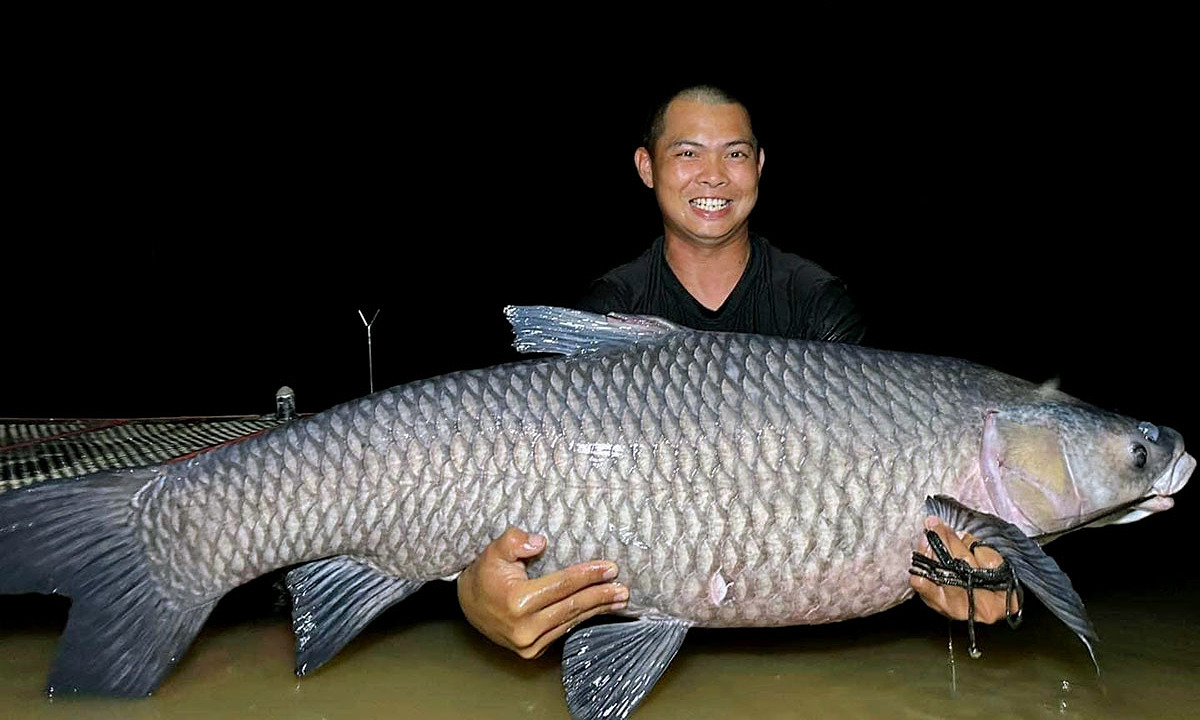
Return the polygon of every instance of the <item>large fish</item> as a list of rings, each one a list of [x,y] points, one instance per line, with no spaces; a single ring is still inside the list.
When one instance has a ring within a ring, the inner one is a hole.
[[[627,717],[668,665],[689,627],[767,626],[832,622],[879,612],[909,598],[908,568],[928,511],[995,544],[1032,589],[1087,642],[1095,635],[1069,582],[1034,541],[1090,524],[1128,520],[1168,507],[1196,465],[1177,432],[1102,411],[1050,390],[968,362],[843,345],[687,330],[653,318],[595,315],[553,308],[509,308],[520,349],[565,354],[561,357],[455,373],[386,390],[254,438],[179,462],[52,483],[0,495],[0,593],[57,592],[73,600],[50,680],[51,691],[147,695],[161,683],[223,593],[272,569],[290,565],[299,674],[322,665],[378,613],[429,581],[455,575],[510,524],[547,534],[550,549],[529,568],[536,575],[596,556],[616,559],[631,593],[625,615],[637,621],[594,626],[570,635],[564,653],[564,684],[574,717]]]

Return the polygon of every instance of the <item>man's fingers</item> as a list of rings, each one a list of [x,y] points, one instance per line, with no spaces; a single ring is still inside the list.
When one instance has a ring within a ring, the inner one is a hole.
[[[608,612],[614,612],[627,606],[625,602],[619,602],[609,605],[604,605],[593,608],[576,616],[573,620],[556,626],[542,635],[529,647],[518,652],[527,659],[540,657],[551,644],[576,626],[597,615]]]
[[[978,567],[991,569],[998,568],[1004,562],[1003,558],[997,551],[990,547],[983,545],[977,545],[971,554]],[[976,542],[976,539],[968,533],[964,533],[962,540],[966,547],[970,548],[972,544]]]
[[[569,597],[589,586],[608,582],[616,578],[618,571],[616,564],[610,561],[598,560],[571,566],[530,581],[520,598],[516,598],[514,611],[522,613],[531,613],[541,610]]]
[[[489,546],[485,552],[493,552],[501,559],[508,562],[514,562],[536,556],[544,550],[546,542],[545,536],[529,533],[519,528],[509,527],[502,535]]]
[[[937,519],[932,516],[926,520],[926,527],[936,533],[953,557],[960,558],[964,560],[974,567],[994,569],[1000,566],[1003,562],[1003,557],[992,548],[984,545],[975,546],[974,552],[970,550],[972,544],[976,542],[976,538],[969,533],[965,533],[960,537]],[[920,552],[932,558],[932,553],[922,548]]]
[[[588,587],[537,612],[524,619],[514,633],[513,640],[520,647],[534,646],[546,634],[561,626],[569,627],[580,621],[579,618],[599,610],[603,610],[615,604],[623,604],[628,600],[629,592],[626,587],[617,583],[606,583]]]
[[[1009,613],[1017,613],[1020,609],[1019,599],[1015,593],[1010,594],[1001,590],[976,593],[977,618],[987,623],[993,623],[1006,617],[1005,604],[1007,598],[1009,604]],[[978,567],[982,568],[993,569],[1000,567],[1004,562],[1003,556],[993,548],[983,545],[977,545],[971,554]],[[976,541],[974,537],[968,533],[964,533],[962,541],[968,548]]]
[[[926,519],[925,527],[936,533],[953,557],[961,558],[973,567],[996,568],[1003,564],[1003,557],[995,550],[986,546],[976,546],[973,552],[969,549],[975,538],[967,532],[960,537],[934,517]],[[920,576],[910,576],[910,584],[928,606],[940,613],[954,619],[963,620],[967,618],[969,606],[965,588],[942,586]],[[975,618],[977,622],[993,623],[1005,617],[1005,591],[991,591],[975,590]],[[1014,593],[1009,612],[1016,612],[1018,603]],[[932,553],[922,548],[919,552],[932,558]]]
[[[459,575],[457,586],[459,603],[468,621],[494,642],[527,658],[536,657],[551,643],[576,624],[597,614],[624,608],[629,589],[612,581],[618,576],[618,566],[611,561],[599,560],[578,564],[532,580],[528,578],[525,561],[544,552],[547,542],[546,538],[511,526]]]
[[[965,619],[965,614],[961,617],[956,617],[953,604],[947,596],[946,588],[922,577],[910,575],[910,583],[921,599],[926,605],[940,614],[953,619]]]
[[[964,560],[973,567],[978,567],[978,563],[969,551],[968,546],[959,536],[935,517],[931,517],[926,520],[926,528],[932,530],[936,533],[952,556]]]
[[[588,587],[537,612],[534,617],[537,625],[547,629],[574,621],[581,615],[598,608],[627,601],[629,596],[628,588],[618,583],[607,583]]]

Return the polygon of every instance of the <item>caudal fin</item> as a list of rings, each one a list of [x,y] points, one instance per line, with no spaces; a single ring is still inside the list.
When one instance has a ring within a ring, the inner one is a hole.
[[[140,542],[135,535],[133,496],[139,488],[156,477],[152,469],[104,472],[76,480],[54,482],[0,494],[0,593],[53,593],[68,596],[73,601],[51,673],[48,690],[53,694],[92,693],[119,695],[146,695],[156,689],[194,637],[215,604],[216,599],[184,605],[166,596],[152,577]]]

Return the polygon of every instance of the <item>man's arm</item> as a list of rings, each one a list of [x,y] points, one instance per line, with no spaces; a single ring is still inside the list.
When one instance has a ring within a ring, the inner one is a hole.
[[[457,585],[459,602],[469,622],[491,640],[527,659],[537,658],[556,640],[578,624],[598,614],[619,610],[625,607],[629,594],[626,586],[612,581],[619,569],[612,561],[597,560],[578,564],[532,580],[527,575],[525,561],[540,554],[546,547],[546,537],[530,534],[518,528],[510,528],[495,541],[460,575]]]

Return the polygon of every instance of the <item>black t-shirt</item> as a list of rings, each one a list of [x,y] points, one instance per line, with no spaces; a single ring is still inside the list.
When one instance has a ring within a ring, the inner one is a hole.
[[[861,342],[865,332],[865,324],[842,282],[813,262],[774,247],[765,238],[751,234],[751,253],[746,269],[724,304],[717,310],[708,310],[687,292],[666,262],[663,237],[659,237],[645,253],[635,260],[612,270],[594,282],[588,293],[575,305],[580,309],[601,313],[614,312],[654,315],[698,330],[743,332],[805,339],[855,343]]]

